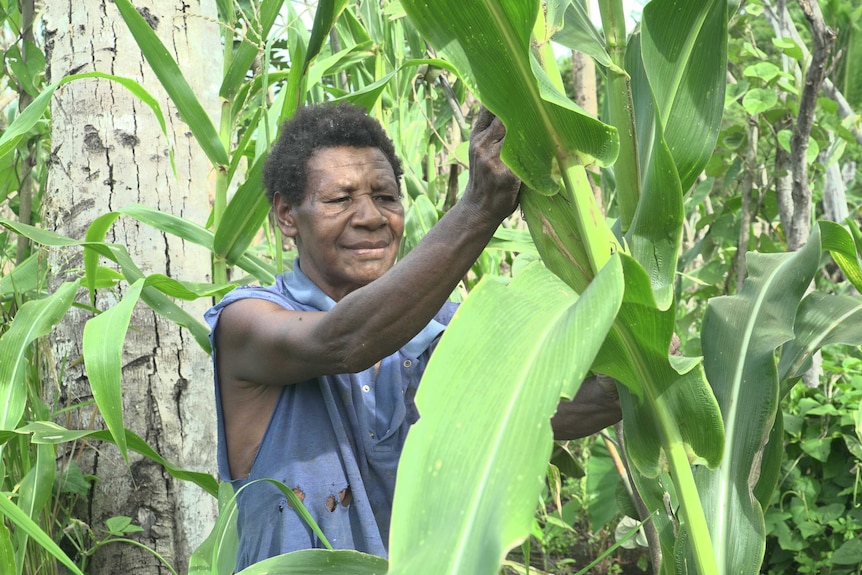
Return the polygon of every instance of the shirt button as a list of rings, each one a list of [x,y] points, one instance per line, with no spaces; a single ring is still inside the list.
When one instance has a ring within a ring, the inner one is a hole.
[[[403,366],[406,368],[410,368],[412,365],[412,361],[408,359],[403,362]]]
[[[370,386],[368,385],[364,385],[362,388],[363,391],[365,392],[369,392],[370,390]]]
[[[371,438],[374,438],[375,436],[375,434],[373,433],[371,433],[369,434]]]

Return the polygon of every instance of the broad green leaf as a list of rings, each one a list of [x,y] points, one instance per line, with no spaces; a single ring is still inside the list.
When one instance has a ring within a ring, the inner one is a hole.
[[[134,451],[163,466],[169,474],[176,478],[196,484],[208,493],[215,497],[218,493],[218,483],[212,475],[205,473],[185,470],[174,465],[166,460],[141,438],[130,430],[124,429],[125,443],[130,450]],[[114,443],[114,438],[109,430],[68,430],[52,422],[44,421],[37,421],[21,427],[16,430],[21,433],[31,433],[33,444],[57,444],[87,438]]]
[[[772,42],[775,47],[782,51],[783,54],[794,59],[798,62],[802,62],[804,55],[802,49],[796,41],[791,38],[785,37],[779,38],[772,38]]]
[[[40,514],[51,498],[55,474],[55,450],[53,446],[47,445],[39,445],[36,449],[36,464],[27,473],[21,482],[19,494],[18,507],[31,519],[37,522]],[[29,536],[26,530],[16,531],[16,548],[18,552],[18,564],[23,567],[23,560]],[[22,571],[18,569],[19,575]]]
[[[27,387],[25,381],[25,373],[27,369],[27,354],[30,344],[40,337],[47,335],[71,307],[80,282],[68,282],[59,287],[54,293],[44,299],[28,301],[21,306],[8,329],[0,338],[0,430],[14,430],[23,415],[27,398]]]
[[[641,43],[635,35],[627,47],[626,66],[631,75],[631,85],[637,142],[638,158],[620,157],[615,168],[619,172],[624,161],[639,168],[638,179],[639,199],[625,236],[631,254],[647,272],[657,305],[661,309],[667,309],[672,303],[684,219],[683,192],[674,159],[665,139],[662,125],[656,117],[656,105],[646,73],[645,67],[639,64],[641,60]]]
[[[726,77],[728,7],[726,0],[708,0],[696,2],[682,2],[675,0],[654,0],[645,6],[641,23],[643,64],[655,97],[657,112],[684,191],[691,187],[711,156],[718,136],[724,105]]]
[[[830,254],[847,278],[857,290],[862,290],[862,272],[858,253],[862,251],[856,243],[852,235],[852,227],[850,233],[839,224],[827,221],[818,222],[822,240],[823,249],[830,252]]]
[[[236,529],[236,522],[237,508],[233,500],[234,492],[232,485],[228,482],[221,482],[218,487],[219,517],[210,534],[200,546],[195,550],[190,558],[188,571],[190,575],[232,575],[235,569],[238,546],[238,535]]]
[[[436,208],[425,194],[417,197],[405,216],[404,228],[405,232],[405,239],[410,248],[415,247],[419,242],[438,221],[438,216]]]
[[[212,232],[192,221],[139,204],[130,204],[122,208],[117,212],[131,217],[154,228],[211,250],[213,243]]]
[[[798,310],[794,327],[795,337],[782,348],[779,369],[780,381],[801,376],[808,366],[811,355],[824,346],[839,343],[854,345],[862,345],[862,296],[836,295],[813,292],[804,298]]]
[[[219,502],[219,516],[208,537],[193,554],[190,560],[189,575],[233,575],[236,564],[237,537],[236,524],[237,508],[236,499],[239,493],[246,489],[263,487],[267,484],[274,486],[287,498],[290,506],[311,529],[329,551],[333,548],[302,502],[291,488],[278,481],[271,479],[258,479],[245,484],[234,494],[232,487],[220,487],[218,492]],[[303,560],[292,564],[290,559],[275,560],[271,559],[246,568],[240,573],[288,573],[278,566],[283,564],[292,568],[289,573],[302,573]],[[304,560],[310,565],[321,565],[311,558]],[[277,557],[297,556],[295,552]],[[340,564],[334,568],[346,567]],[[261,567],[265,562],[269,567]],[[272,567],[278,570],[269,571]],[[320,573],[319,570],[309,572]]]
[[[12,299],[17,294],[23,294],[34,291],[40,287],[46,287],[46,277],[48,266],[43,254],[34,253],[22,262],[17,264],[12,270],[0,277],[0,300]]]
[[[308,43],[303,66],[303,74],[307,73],[310,65],[313,60],[318,54],[327,38],[330,31],[335,22],[347,3],[347,0],[320,0],[317,4],[314,20],[310,37]]]
[[[12,574],[16,572],[15,554],[11,539],[10,532],[3,521],[0,521],[0,572]],[[4,496],[0,493],[0,497]]]
[[[284,0],[262,0],[258,9],[260,29],[253,25],[248,27],[248,38],[244,38],[237,49],[231,60],[229,68],[223,79],[219,93],[220,97],[230,101],[240,86],[245,80],[253,61],[259,54],[283,4]],[[231,8],[224,7],[223,11],[232,11],[232,1]]]
[[[833,553],[830,559],[830,563],[834,565],[848,565],[858,567],[862,562],[862,539],[857,537],[846,541]]]
[[[559,190],[558,173],[576,164],[596,163],[606,166],[615,159],[618,147],[614,129],[590,117],[554,88],[530,54],[530,35],[539,10],[539,0],[526,0],[519,2],[499,2],[492,0],[449,0],[430,3],[416,0],[406,0],[401,2],[416,27],[458,70],[485,106],[505,121],[507,132],[502,158],[529,187],[551,196]]]
[[[0,492],[0,513],[6,516],[11,524],[15,526],[16,530],[20,530],[26,533],[42,548],[68,568],[70,572],[76,575],[85,575],[61,548],[55,543],[47,533],[40,528],[38,524],[29,517],[16,505],[9,499],[5,493]]]
[[[806,245],[796,253],[764,254],[750,253],[747,258],[748,274],[740,294],[711,299],[705,316],[701,339],[706,372],[722,411],[725,424],[724,452],[728,455],[717,469],[696,468],[695,476],[709,523],[720,573],[759,574],[765,546],[765,527],[761,505],[753,495],[752,477],[756,475],[763,447],[773,425],[779,397],[779,379],[774,357],[776,348],[794,337],[793,324],[797,308],[818,266],[820,251],[819,233],[816,229]]]
[[[431,360],[415,399],[422,416],[408,436],[399,466],[390,536],[390,574],[496,574],[507,550],[529,536],[536,501],[542,490],[552,445],[550,421],[560,398],[575,394],[617,311],[622,295],[622,275],[618,258],[612,258],[580,297],[537,261],[523,270],[506,286],[492,278],[486,278],[474,289],[453,318]],[[495,357],[493,362],[476,362],[475,357]],[[500,309],[508,310],[502,319]]]
[[[120,302],[85,323],[83,334],[83,353],[88,379],[94,398],[104,420],[121,452],[124,459],[128,465],[128,457],[124,431],[122,397],[122,351],[134,306],[137,302],[144,286],[144,281],[140,279],[130,286]]]
[[[751,115],[755,115],[767,111],[777,104],[778,100],[776,92],[774,90],[766,88],[756,88],[748,91],[743,98],[742,104],[747,113]]]
[[[73,246],[77,245],[89,248],[119,264],[124,276],[130,284],[145,277],[143,273],[131,259],[124,245],[96,242],[84,242],[72,239],[57,233],[4,219],[0,216],[0,224],[38,243],[52,247]],[[152,286],[145,286],[140,298],[156,312],[177,324],[188,329],[202,349],[210,353],[209,328],[203,322],[191,315]],[[268,267],[255,259],[243,256],[238,264],[245,269],[245,265],[261,275],[255,277],[270,277],[274,283],[274,277]]]
[[[267,198],[263,191],[262,176],[266,156],[259,156],[247,174],[245,182],[241,185],[228,205],[213,239],[213,251],[216,257],[225,258],[229,265],[235,265],[251,243],[270,211],[270,206]]]
[[[565,11],[563,28],[556,32],[552,38],[554,42],[571,49],[579,51],[590,56],[603,66],[608,67],[612,64],[604,43],[590,19],[580,1],[574,1],[569,4]]]
[[[388,566],[386,559],[350,550],[333,550],[307,549],[277,556],[258,563],[240,571],[238,575],[386,575]]]
[[[170,53],[147,22],[137,11],[129,0],[115,0],[116,5],[145,58],[175,105],[182,119],[186,122],[199,145],[214,165],[228,166],[229,157],[208,115],[201,105]]]
[[[850,105],[853,109],[858,111],[862,103],[862,66],[859,66],[859,62],[862,61],[862,21],[857,21],[854,25],[849,27],[846,48],[846,53],[844,57],[845,66],[844,75],[844,83],[842,92]]]
[[[770,62],[763,61],[747,66],[743,71],[743,76],[757,78],[767,83],[782,73],[781,69],[776,65]]]
[[[60,84],[60,82],[55,82],[45,88],[40,95],[33,100],[12,122],[0,136],[0,159],[14,150],[18,143],[42,117],[49,104],[55,90]]]

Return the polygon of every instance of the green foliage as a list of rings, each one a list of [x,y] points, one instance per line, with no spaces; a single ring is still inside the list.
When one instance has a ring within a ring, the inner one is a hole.
[[[96,335],[125,332],[131,307],[138,299],[185,328],[208,351],[207,328],[173,301],[218,296],[231,287],[229,268],[268,285],[285,266],[281,239],[265,220],[269,208],[259,189],[263,158],[281,123],[304,103],[346,98],[364,106],[386,125],[404,162],[407,211],[404,254],[415,246],[464,189],[468,124],[462,114],[480,100],[505,121],[509,130],[503,156],[528,185],[521,200],[532,238],[513,220],[500,229],[463,284],[470,295],[437,351],[419,395],[423,416],[404,454],[393,522],[392,563],[353,552],[307,551],[272,559],[246,572],[408,573],[495,572],[507,550],[531,533],[551,449],[546,421],[560,395],[570,397],[588,368],[615,376],[623,386],[627,454],[662,541],[665,574],[687,561],[700,572],[757,572],[765,546],[768,572],[851,573],[860,559],[858,498],[860,447],[856,350],[825,356],[829,385],[821,392],[793,387],[816,349],[831,343],[859,344],[859,296],[848,292],[862,283],[858,226],[820,224],[821,245],[788,256],[774,188],[786,172],[779,160],[788,149],[808,49],[793,37],[777,37],[762,16],[773,4],[754,0],[733,16],[723,1],[688,3],[654,0],[647,5],[639,30],[627,36],[620,2],[602,1],[603,35],[594,28],[578,2],[514,2],[483,0],[426,3],[320,0],[308,31],[293,2],[217,2],[224,43],[221,117],[209,118],[171,56],[128,0],[116,0],[125,22],[215,170],[214,207],[208,222],[192,222],[142,206],[128,206],[94,220],[85,238],[65,238],[38,228],[39,197],[49,165],[46,111],[56,88],[82,77],[103,77],[129,88],[165,124],[157,102],[133,80],[91,72],[44,85],[45,60],[37,43],[24,39],[20,3],[0,2],[5,64],[0,103],[12,92],[15,102],[0,121],[0,203],[17,216],[32,202],[35,218],[18,221],[5,210],[1,237],[0,434],[0,572],[29,572],[43,563],[81,572],[94,551],[113,541],[134,544],[135,525],[126,517],[112,517],[94,531],[66,515],[71,500],[87,491],[90,482],[73,461],[55,469],[56,445],[89,437],[137,451],[215,496],[215,478],[176,467],[124,427],[118,357],[124,340]],[[63,408],[43,402],[45,366],[56,366],[41,343],[86,287],[93,316],[84,327],[84,359],[107,430],[65,430],[50,423]],[[106,232],[118,217],[128,217],[211,250],[214,283],[184,282],[139,270],[125,246],[104,242]],[[807,158],[817,200],[826,165],[861,159],[857,118],[842,117],[835,102],[821,98]],[[567,99],[547,39],[593,55],[605,90],[606,111],[595,119]],[[614,508],[609,487],[593,478],[614,475],[603,455],[587,462],[589,490],[557,520],[545,515],[540,540],[550,549],[571,534],[572,513],[588,512],[595,529],[612,520]],[[193,573],[231,573],[236,543],[230,493],[221,492],[223,518],[191,563]],[[15,253],[15,234],[48,249],[84,249],[86,266],[78,280],[48,293],[43,251]],[[839,38],[847,53],[837,72],[851,104],[858,104],[859,13],[831,1],[826,15],[849,31]],[[605,165],[601,182],[618,225],[610,227],[594,199],[585,163]],[[123,286],[125,295],[114,308],[95,310],[93,293]],[[847,189],[851,213],[858,217],[862,183],[858,174]],[[742,531],[751,547],[738,562],[727,551]],[[737,290],[740,256],[751,249],[749,279]],[[672,334],[680,334],[687,359],[667,356]],[[835,293],[800,294],[812,278]],[[451,387],[454,364],[472,385]],[[764,462],[759,485],[747,485],[761,455]],[[821,246],[835,261],[819,273]],[[747,199],[741,186],[747,178],[756,183]],[[426,53],[425,40],[438,47],[441,58]]]

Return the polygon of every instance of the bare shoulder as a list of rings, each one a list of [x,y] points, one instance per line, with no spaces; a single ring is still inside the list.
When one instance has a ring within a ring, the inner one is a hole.
[[[321,352],[316,342],[318,338],[315,329],[326,313],[290,310],[270,301],[248,297],[229,304],[222,310],[215,333],[215,342],[217,353],[217,367],[220,379],[230,386],[283,385],[302,381],[315,374],[310,373],[318,362]]]

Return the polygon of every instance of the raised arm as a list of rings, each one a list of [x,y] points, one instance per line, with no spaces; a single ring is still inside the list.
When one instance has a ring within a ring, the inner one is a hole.
[[[284,310],[277,305],[260,300],[244,300],[228,305],[222,313],[216,335],[220,377],[234,382],[261,385],[283,385],[299,382],[324,374],[356,372],[371,366],[404,345],[431,320],[478,257],[502,220],[515,210],[520,182],[499,158],[506,131],[499,119],[482,109],[471,136],[469,181],[463,197],[404,259],[377,279],[347,294],[328,312],[313,313]],[[348,201],[356,203],[359,221],[352,224],[376,234],[383,221],[390,198],[377,199],[393,192],[384,185],[371,184],[370,190],[350,189]],[[300,242],[300,263],[305,258]]]

